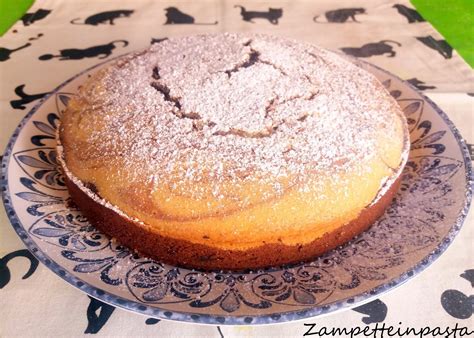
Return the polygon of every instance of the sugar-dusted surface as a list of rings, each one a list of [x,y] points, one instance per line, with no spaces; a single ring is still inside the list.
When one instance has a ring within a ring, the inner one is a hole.
[[[378,192],[385,182],[393,182],[406,158],[407,148],[406,123],[398,105],[373,76],[335,54],[313,46],[263,35],[220,34],[168,39],[148,49],[123,58],[98,73],[84,85],[62,118],[61,136],[67,166],[79,179],[92,184],[98,194],[133,217],[156,226],[158,230],[175,232],[198,231],[194,239],[206,237],[216,227],[215,239],[223,239],[228,244],[257,224],[272,224],[273,233],[266,239],[274,241],[289,228],[294,229],[285,238],[288,242],[301,243],[301,236],[315,233],[313,227],[323,222],[318,232],[320,236],[334,224],[347,222],[377,198]],[[278,215],[277,208],[300,214],[301,220],[294,220],[289,215]],[[221,216],[224,223],[213,220],[198,227],[196,221]],[[362,189],[358,198],[353,191],[354,187]],[[300,230],[289,220],[304,224]],[[253,231],[251,237],[262,233]]]

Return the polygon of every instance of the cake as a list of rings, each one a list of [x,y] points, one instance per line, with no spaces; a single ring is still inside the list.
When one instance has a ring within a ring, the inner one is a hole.
[[[405,117],[397,104],[375,77],[338,54],[305,43],[269,36],[224,33],[167,39],[148,48],[119,58],[97,72],[81,86],[63,114],[58,134],[58,156],[71,197],[93,225],[132,249],[163,262],[197,269],[245,269],[274,266],[308,260],[344,243],[368,228],[383,214],[399,187],[401,172],[407,160],[409,139]]]

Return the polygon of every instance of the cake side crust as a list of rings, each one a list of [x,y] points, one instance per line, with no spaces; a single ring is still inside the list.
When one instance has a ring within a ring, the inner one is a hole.
[[[243,251],[237,250],[225,250],[209,246],[163,236],[146,228],[143,224],[136,222],[97,202],[65,174],[65,182],[73,200],[92,224],[105,233],[115,238],[124,245],[137,250],[145,255],[165,263],[191,268],[195,268],[207,270],[224,269],[229,269],[233,270],[259,268],[300,262],[309,260],[341,245],[367,229],[382,215],[393,199],[400,186],[401,176],[396,180],[376,202],[364,209],[356,219],[344,225],[305,245],[266,244]]]

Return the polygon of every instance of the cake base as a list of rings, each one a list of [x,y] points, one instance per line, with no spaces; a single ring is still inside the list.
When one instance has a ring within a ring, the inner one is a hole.
[[[311,242],[304,244],[291,246],[280,243],[276,244],[266,244],[246,250],[225,250],[218,248],[163,236],[147,229],[141,224],[125,217],[113,210],[99,203],[67,176],[65,174],[65,182],[73,200],[91,223],[103,232],[115,238],[122,244],[138,251],[161,262],[188,268],[195,268],[205,270],[231,270],[252,269],[296,263],[309,260],[343,244],[370,227],[384,212],[391,202],[399,188],[401,177],[398,178],[377,202],[366,208],[360,213],[359,217]]]

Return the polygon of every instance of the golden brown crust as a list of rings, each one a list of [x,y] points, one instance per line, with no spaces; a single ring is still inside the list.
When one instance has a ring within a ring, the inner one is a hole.
[[[261,246],[247,250],[223,250],[218,248],[162,236],[155,232],[147,230],[144,226],[122,216],[96,201],[66,176],[65,181],[73,200],[92,223],[105,233],[118,239],[119,242],[144,254],[165,263],[186,267],[209,270],[220,269],[245,269],[275,266],[308,260],[332,249],[348,241],[352,238],[370,227],[384,212],[391,202],[400,186],[400,176],[376,203],[364,209],[356,219],[307,244],[290,246],[282,244],[262,244]]]

